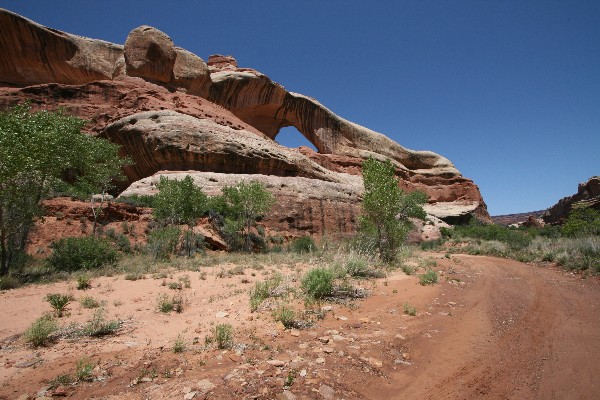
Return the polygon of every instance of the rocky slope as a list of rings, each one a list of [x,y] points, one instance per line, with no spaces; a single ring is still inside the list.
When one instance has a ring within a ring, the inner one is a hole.
[[[476,185],[462,176],[449,160],[432,152],[409,150],[383,135],[341,118],[312,98],[291,92],[254,69],[239,68],[235,59],[229,56],[210,56],[207,63],[199,57],[176,46],[166,34],[152,27],[144,26],[134,29],[125,40],[124,46],[81,37],[48,28],[5,10],[0,11],[0,109],[28,100],[36,109],[64,107],[67,111],[90,121],[86,129],[89,134],[99,135],[122,145],[122,153],[134,159],[134,164],[126,168],[127,181],[120,189],[132,184],[139,192],[145,182],[156,180],[158,171],[188,171],[209,191],[210,174],[229,174],[227,182],[249,177],[265,181],[284,206],[272,218],[272,223],[287,229],[304,229],[309,233],[323,233],[332,229],[350,233],[355,227],[362,188],[359,177],[362,160],[368,157],[392,160],[406,190],[424,190],[429,197],[428,212],[449,222],[459,222],[473,215],[490,222],[485,204]],[[281,127],[294,126],[318,149],[318,153],[305,148],[293,149],[278,145],[274,140]]]
[[[562,224],[573,207],[584,206],[591,207],[600,211],[600,176],[591,177],[587,182],[579,183],[577,193],[571,196],[566,197],[560,200],[546,211],[543,216],[544,222],[550,224]]]

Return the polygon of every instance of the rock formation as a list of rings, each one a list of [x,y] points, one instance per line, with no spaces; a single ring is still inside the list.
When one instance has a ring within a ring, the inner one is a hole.
[[[546,211],[542,217],[544,222],[548,224],[562,224],[573,207],[584,206],[600,210],[600,176],[593,176],[586,182],[578,184],[578,192],[571,196],[566,197],[560,200]]]
[[[104,137],[122,145],[122,152],[134,159],[134,164],[126,168],[128,194],[156,181],[159,172],[188,171],[205,190],[210,191],[224,182],[253,178],[265,182],[281,201],[281,206],[267,221],[275,227],[312,233],[337,231],[350,233],[355,228],[362,189],[360,174],[362,161],[369,157],[392,160],[405,190],[423,190],[429,197],[428,212],[452,224],[474,216],[490,222],[485,204],[476,185],[461,175],[449,160],[432,152],[409,150],[383,135],[341,118],[312,98],[291,92],[254,69],[240,68],[233,56],[211,55],[206,63],[198,56],[176,46],[166,34],[152,27],[144,26],[134,29],[126,39],[124,46],[76,36],[45,27],[8,11],[0,9],[0,105],[1,109],[28,99],[35,108],[64,108],[69,112],[88,120],[87,133]],[[278,145],[274,140],[282,127],[294,126],[317,148],[318,153],[306,148],[292,149]]]

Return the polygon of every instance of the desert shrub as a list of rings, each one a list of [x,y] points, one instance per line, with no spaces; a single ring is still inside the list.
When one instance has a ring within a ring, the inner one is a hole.
[[[307,272],[303,278],[301,284],[302,288],[308,297],[315,299],[321,299],[330,295],[333,291],[333,283],[334,275],[332,271],[326,268],[314,268]]]
[[[121,233],[117,233],[113,230],[112,229],[112,234],[106,236],[108,236],[108,237],[121,252],[126,253],[131,253],[132,251],[131,242],[129,238],[128,237]]]
[[[178,280],[183,284],[185,288],[191,288],[191,281],[190,276],[186,274],[186,275],[179,277]]]
[[[215,326],[214,331],[214,341],[219,349],[232,349],[234,342],[234,338],[233,329],[230,324],[220,324]]]
[[[96,308],[100,306],[100,302],[97,301],[97,300],[90,296],[85,296],[87,297],[81,297],[79,301],[82,307],[88,309]]]
[[[402,271],[407,275],[413,275],[415,272],[415,267],[411,265],[407,264],[402,264],[401,267]]]
[[[282,305],[273,311],[273,317],[276,322],[281,322],[285,328],[293,328],[296,323],[296,317],[294,309],[286,305]]]
[[[131,272],[126,274],[125,273],[124,279],[127,280],[132,281],[136,281],[144,278],[144,275],[138,272]]]
[[[417,314],[417,310],[416,307],[415,307],[409,303],[404,303],[403,305],[404,313],[411,316],[415,316]]]
[[[254,286],[250,291],[250,307],[253,312],[257,310],[263,302],[265,300],[270,297],[279,295],[274,292],[280,285],[283,279],[281,275],[277,274],[272,278],[268,280],[261,282],[256,282]]]
[[[532,237],[527,230],[521,230],[494,224],[484,225],[473,219],[469,225],[461,226],[455,226],[452,234],[454,238],[463,238],[467,237],[472,238],[490,241],[496,241],[504,243],[514,250],[519,250],[528,246],[532,242]]]
[[[102,308],[97,309],[92,318],[84,327],[82,333],[87,336],[98,337],[112,334],[116,332],[119,328],[121,326],[121,322],[116,320],[108,321],[105,318],[105,310]]]
[[[419,283],[422,285],[432,285],[437,283],[438,281],[438,276],[437,274],[434,270],[430,269],[424,274],[419,275]]]
[[[572,237],[591,236],[600,235],[600,210],[596,210],[588,207],[579,207],[571,210],[567,219],[562,227],[562,232],[565,236]]]
[[[50,340],[52,334],[58,329],[58,325],[52,316],[46,315],[36,320],[25,332],[23,336],[26,342],[27,343],[35,347],[45,346]]]
[[[314,240],[311,236],[304,236],[295,239],[291,241],[290,246],[290,250],[296,253],[308,253],[316,251],[317,247]]]
[[[91,288],[91,279],[88,275],[84,274],[83,275],[79,275],[77,278],[77,287],[76,285],[77,290],[86,290]]]
[[[93,380],[93,372],[94,366],[87,357],[85,357],[78,360],[76,366],[76,371],[75,375],[78,382],[89,382]]]
[[[436,250],[443,244],[444,240],[445,239],[435,239],[437,240],[422,241],[420,245],[421,249],[425,251],[430,250]]]
[[[348,260],[345,265],[345,269],[348,275],[352,277],[366,278],[373,277],[383,277],[383,272],[370,268],[368,263],[365,259],[353,257]]]
[[[168,314],[172,311],[179,313],[183,312],[185,300],[183,296],[179,295],[174,295],[172,298],[165,294],[159,294],[157,298],[157,307],[158,311]]]
[[[155,229],[148,234],[147,249],[148,253],[156,260],[168,260],[170,255],[175,252],[179,240],[180,232],[179,228],[171,226],[167,226],[167,227]]]
[[[182,336],[180,335],[179,334],[174,344],[172,349],[174,353],[181,353],[185,351],[186,347],[185,342]]]
[[[62,239],[52,244],[52,254],[48,257],[47,262],[50,267],[57,271],[62,271],[71,272],[83,269],[94,269],[109,265],[116,263],[118,256],[117,251],[113,248],[109,242],[104,239],[91,236],[85,237],[71,237]]]
[[[0,276],[0,290],[9,290],[18,287],[20,283],[18,279],[15,277],[11,275],[3,275],[5,276]]]
[[[172,311],[173,311],[173,303],[169,296],[163,293],[164,294],[159,294],[157,298],[157,307],[160,312],[164,313],[168,313]]]
[[[62,317],[67,308],[67,306],[73,299],[72,295],[59,294],[53,293],[55,294],[48,294],[45,299],[51,306],[55,311],[58,318]]]

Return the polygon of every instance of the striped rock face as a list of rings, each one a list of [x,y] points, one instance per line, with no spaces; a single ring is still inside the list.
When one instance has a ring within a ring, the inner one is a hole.
[[[34,108],[62,108],[90,122],[85,129],[88,134],[101,136],[121,145],[123,154],[132,157],[134,164],[125,168],[127,179],[119,189],[124,190],[130,185],[144,192],[143,183],[156,178],[156,174],[184,171],[193,175],[199,185],[210,186],[201,174],[219,174],[219,182],[252,178],[267,182],[271,191],[286,204],[269,224],[314,233],[337,231],[349,233],[355,229],[362,194],[361,165],[365,158],[389,159],[394,163],[402,187],[406,190],[423,190],[428,196],[427,212],[449,223],[461,222],[473,216],[485,221],[491,220],[478,188],[470,179],[463,177],[449,160],[433,152],[409,150],[384,135],[341,118],[312,98],[289,91],[256,70],[238,67],[237,61],[231,56],[210,56],[207,64],[199,57],[176,46],[166,34],[154,28],[145,26],[133,29],[124,46],[81,37],[50,29],[5,10],[0,10],[0,67],[0,107],[4,108],[28,100]],[[316,152],[306,148],[294,149],[279,145],[274,140],[283,127],[293,126],[315,146]]]

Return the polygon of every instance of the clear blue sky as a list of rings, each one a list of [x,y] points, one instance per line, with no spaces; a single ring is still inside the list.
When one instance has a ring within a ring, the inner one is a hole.
[[[408,148],[434,151],[450,159],[464,175],[478,184],[492,215],[544,209],[576,191],[578,183],[600,173],[600,1],[339,1],[333,0],[181,1],[10,1],[0,0],[0,6],[21,14],[44,25],[72,33],[123,44],[129,31],[142,24],[152,25],[168,34],[176,44],[204,58],[217,53],[234,55],[240,66],[255,68],[293,91],[314,97],[338,115],[383,133]],[[294,146],[301,143],[286,131],[277,139]]]

